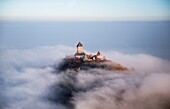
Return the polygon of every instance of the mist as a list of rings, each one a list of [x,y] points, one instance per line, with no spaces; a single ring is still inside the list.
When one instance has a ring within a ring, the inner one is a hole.
[[[41,46],[28,49],[1,49],[0,56],[0,108],[3,109],[169,109],[170,107],[170,65],[170,61],[153,56],[149,54],[131,54],[123,53],[115,51],[101,51],[104,56],[108,59],[121,64],[131,69],[132,68],[136,70],[132,72],[118,72],[110,71],[99,69],[89,69],[91,70],[77,72],[73,71],[66,71],[60,72],[52,66],[58,66],[62,60],[66,55],[71,55],[75,53],[75,48],[67,46],[61,45],[57,45],[55,46]],[[86,51],[92,53],[94,51]]]

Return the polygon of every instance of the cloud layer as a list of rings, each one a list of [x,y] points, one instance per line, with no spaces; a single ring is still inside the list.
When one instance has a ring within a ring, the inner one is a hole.
[[[29,49],[5,49],[1,50],[0,57],[0,108],[9,109],[68,109],[124,109],[122,108],[131,109],[170,109],[169,101],[170,103],[170,62],[150,55],[144,54],[124,54],[119,52],[113,51],[102,52],[107,58],[119,63],[130,68],[134,68],[136,72],[128,73],[130,72],[125,73],[108,71],[99,69],[93,69],[86,71],[80,71],[79,73],[72,71],[60,72],[53,68],[53,65],[58,65],[66,55],[74,54],[76,50],[71,47],[60,45],[54,46],[47,46],[37,47]]]

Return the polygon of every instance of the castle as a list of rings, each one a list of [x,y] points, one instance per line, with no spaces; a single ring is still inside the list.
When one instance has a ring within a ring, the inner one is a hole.
[[[103,58],[102,54],[98,51],[99,52],[95,55],[90,55],[86,54],[83,50],[83,45],[80,41],[77,45],[77,51],[74,56],[75,58],[79,59],[83,59],[83,61],[87,61],[98,60],[103,60]]]
[[[74,69],[75,71],[86,70],[93,68],[98,68],[107,70],[116,71],[124,71],[129,69],[119,64],[115,63],[110,60],[104,59],[106,58],[102,56],[102,54],[98,51],[96,55],[92,55],[92,54],[89,55],[84,52],[83,48],[83,44],[79,42],[77,45],[77,50],[74,56],[73,55],[67,56],[62,60],[64,60],[60,67],[58,68],[61,70],[65,70]],[[101,63],[103,64],[100,64]],[[108,63],[110,64],[107,64]]]

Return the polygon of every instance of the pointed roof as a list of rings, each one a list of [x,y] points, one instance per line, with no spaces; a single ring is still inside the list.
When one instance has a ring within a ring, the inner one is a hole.
[[[98,50],[97,55],[101,55],[101,54]]]
[[[83,45],[80,41],[77,45],[77,47],[81,46],[82,48]]]

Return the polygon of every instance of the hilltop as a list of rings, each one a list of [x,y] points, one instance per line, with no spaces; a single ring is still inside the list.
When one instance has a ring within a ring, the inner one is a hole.
[[[94,68],[109,70],[114,71],[125,71],[129,69],[117,63],[113,62],[109,60],[101,60],[89,61],[85,61],[78,59],[71,58],[69,59],[64,59],[62,63],[60,64],[59,69],[60,71],[71,70],[79,71],[82,70],[86,70]]]
[[[83,52],[83,44],[79,42],[77,45],[77,51],[75,55],[73,56],[68,57],[70,56],[68,56],[64,58],[62,62],[59,66],[58,68],[60,71],[71,70],[79,71],[82,70],[86,70],[95,68],[108,70],[115,71],[126,71],[129,69],[125,67],[120,64],[119,64],[115,62],[110,61],[112,60],[108,60],[104,57],[102,55],[98,50],[98,53],[96,55],[92,55],[92,54],[89,55]]]

